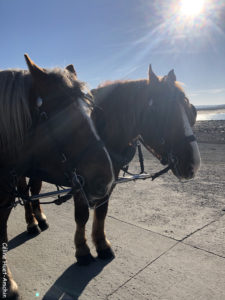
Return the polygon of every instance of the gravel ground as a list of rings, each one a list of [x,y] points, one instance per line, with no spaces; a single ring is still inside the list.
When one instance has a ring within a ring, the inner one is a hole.
[[[215,121],[199,121],[195,124],[194,131],[197,138],[198,142],[209,143],[221,144],[225,143],[225,120],[217,121],[219,120]]]

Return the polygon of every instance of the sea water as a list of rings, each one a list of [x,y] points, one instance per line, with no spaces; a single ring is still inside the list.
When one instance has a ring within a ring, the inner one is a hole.
[[[200,111],[202,112],[198,112],[197,119],[197,121],[210,120],[225,120],[225,112],[215,112],[211,111],[213,112],[206,111],[208,112]]]

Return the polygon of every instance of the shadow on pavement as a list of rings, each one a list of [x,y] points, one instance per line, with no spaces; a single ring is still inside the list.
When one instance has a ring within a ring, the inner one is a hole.
[[[34,238],[37,236],[35,235],[31,235],[26,232],[28,231],[25,231],[23,232],[11,239],[8,243],[8,250],[11,250],[23,244],[29,240]]]
[[[43,300],[76,300],[82,293],[85,288],[89,283],[93,279],[103,270],[105,266],[113,260],[102,260],[96,259],[94,262],[87,266],[81,266],[76,263],[70,266],[56,281],[52,286],[46,293],[42,299]]]

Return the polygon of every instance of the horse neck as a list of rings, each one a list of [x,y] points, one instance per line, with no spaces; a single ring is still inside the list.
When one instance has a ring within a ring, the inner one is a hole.
[[[106,144],[108,148],[118,151],[122,151],[126,146],[137,138],[139,134],[138,127],[139,120],[141,112],[140,108],[142,99],[141,94],[146,88],[147,84],[147,80],[142,80],[138,81],[130,81],[111,84],[97,90],[95,96],[97,105],[101,108],[93,113],[93,118],[99,134]]]

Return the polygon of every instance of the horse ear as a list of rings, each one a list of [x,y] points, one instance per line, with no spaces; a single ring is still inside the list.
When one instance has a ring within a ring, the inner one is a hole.
[[[31,60],[27,54],[24,54],[25,59],[28,67],[31,74],[34,79],[34,80],[41,81],[46,79],[46,71],[43,69],[39,67]]]
[[[159,82],[159,80],[157,76],[155,74],[152,69],[151,64],[149,66],[149,73],[148,71],[149,78],[149,82],[155,84]]]
[[[166,80],[172,83],[175,83],[176,79],[176,76],[173,69],[168,73],[167,77],[166,75]]]
[[[65,69],[66,69],[70,72],[73,73],[77,78],[77,74],[73,65],[74,64],[72,64],[68,65]]]

